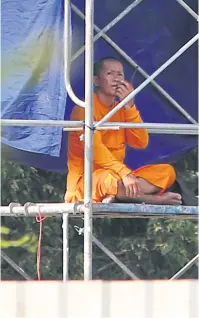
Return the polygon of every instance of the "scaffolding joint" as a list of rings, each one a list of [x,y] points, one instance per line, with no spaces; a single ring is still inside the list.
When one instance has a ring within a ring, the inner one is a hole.
[[[74,228],[80,237],[81,234],[82,236],[84,232],[84,228],[82,228],[78,226],[75,225]]]
[[[21,216],[16,214],[18,213],[16,213],[12,210],[16,207],[18,207],[22,205],[20,204],[15,202],[11,202],[8,207],[9,207],[9,213],[12,214],[10,215],[15,214],[16,217]]]
[[[79,201],[75,203],[73,209],[73,213],[74,215],[78,214],[79,215],[81,213],[82,209],[81,210],[83,203],[83,201]]]
[[[31,202],[28,202],[24,204],[24,215],[27,216],[29,215],[28,208],[32,206],[36,206],[36,204]]]
[[[83,121],[83,130],[85,131],[86,126],[88,128],[94,133],[96,129],[95,126],[91,127],[89,125],[85,124],[85,121]],[[85,134],[81,134],[79,138],[81,142],[82,141],[83,142],[85,138]]]

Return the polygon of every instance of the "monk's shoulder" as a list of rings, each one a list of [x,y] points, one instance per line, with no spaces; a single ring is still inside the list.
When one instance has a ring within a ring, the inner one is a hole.
[[[77,105],[75,105],[72,111],[71,116],[71,120],[84,120],[85,116],[85,110],[84,108]]]

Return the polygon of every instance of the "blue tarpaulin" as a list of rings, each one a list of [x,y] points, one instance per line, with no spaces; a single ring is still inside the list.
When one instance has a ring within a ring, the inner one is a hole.
[[[26,0],[21,2],[15,1],[4,1],[2,5],[2,66],[3,70],[2,101],[2,118],[17,119],[46,120],[44,119],[56,120],[64,118],[66,101],[66,92],[64,83],[63,36],[63,5],[60,1]],[[55,156],[59,157],[61,147],[62,133],[62,129],[58,127],[10,127],[3,129],[3,143],[13,148],[12,154],[15,158],[16,149],[30,152],[30,158],[33,153],[44,154],[50,156]],[[23,162],[25,159],[23,153],[19,152],[19,160]],[[40,165],[39,161],[34,162],[34,158],[32,165]]]
[[[67,96],[64,83],[63,66],[63,1],[31,0],[24,0],[23,2],[3,0],[2,8],[2,118],[31,119],[68,119],[72,109],[73,104]],[[175,0],[159,1],[147,1],[143,0],[121,20],[106,33],[110,38],[150,75],[197,33],[197,21]],[[3,149],[9,150],[10,157],[21,163],[45,169],[60,171],[66,171],[67,147],[67,134],[62,132],[62,128],[48,127],[5,127],[2,132]],[[198,90],[197,69],[197,42],[178,59],[156,78],[156,82],[166,91],[197,121],[198,116],[197,99]],[[154,162],[172,162],[178,159],[182,153],[197,145],[197,136],[161,135],[150,135],[149,147],[143,150],[127,149],[126,163],[132,168],[136,168],[142,165]],[[150,84],[136,96],[136,104],[145,122],[156,123],[191,123],[174,106]],[[128,6],[133,2],[130,0],[95,0],[95,25],[102,29]],[[72,87],[79,98],[84,98],[84,54],[82,54],[72,63],[71,70]],[[84,21],[72,9],[72,54],[84,45]],[[95,60],[107,56],[121,57],[102,37],[95,42],[94,49]],[[135,69],[126,60],[122,59],[126,73],[126,77],[129,81]],[[146,79],[138,71],[133,81],[135,88]],[[84,13],[84,1],[73,0],[73,4]],[[187,0],[186,3],[197,13],[197,0]]]

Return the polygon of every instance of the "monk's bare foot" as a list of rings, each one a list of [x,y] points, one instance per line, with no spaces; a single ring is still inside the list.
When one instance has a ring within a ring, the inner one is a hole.
[[[162,203],[160,204],[169,205],[181,205],[182,203],[182,198],[180,194],[171,192],[168,192],[164,193],[160,195],[161,201]]]
[[[107,195],[102,201],[102,203],[107,203],[105,204],[109,203],[113,203],[116,202],[116,197],[112,195]]]

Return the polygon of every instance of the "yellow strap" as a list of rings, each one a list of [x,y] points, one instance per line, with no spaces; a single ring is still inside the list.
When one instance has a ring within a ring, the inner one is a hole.
[[[0,242],[0,246],[3,250],[4,249],[11,247],[22,247],[33,253],[36,252],[37,248],[37,238],[34,234],[30,235],[27,234],[16,240],[1,240]]]
[[[9,234],[11,230],[8,228],[4,226],[1,226],[0,229],[0,234]]]

